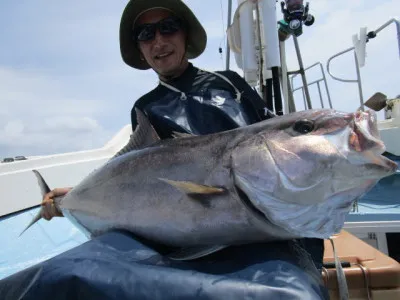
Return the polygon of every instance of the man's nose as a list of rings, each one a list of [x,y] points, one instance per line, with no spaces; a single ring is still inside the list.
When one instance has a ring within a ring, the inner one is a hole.
[[[154,39],[156,42],[160,40],[161,39],[161,35],[158,29],[155,30],[155,35]]]
[[[158,29],[157,29],[155,33],[154,42],[154,44],[155,46],[159,46],[163,44],[164,42],[164,38],[162,34],[160,33]]]

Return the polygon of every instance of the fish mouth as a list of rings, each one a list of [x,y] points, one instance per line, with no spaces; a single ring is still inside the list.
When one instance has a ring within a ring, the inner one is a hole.
[[[377,126],[377,122],[376,113],[372,111],[363,112],[359,111],[353,114],[353,124],[349,139],[349,144],[352,149],[357,152],[368,151],[372,151],[377,154],[381,154],[385,151],[385,147],[384,143],[380,140],[379,131]]]
[[[397,168],[397,164],[393,161],[382,155],[387,150],[382,140],[381,142],[377,122],[377,116],[375,112],[371,110],[365,111],[367,112],[358,111],[352,115],[354,119],[349,136],[349,148],[354,151],[362,155],[365,160],[373,165],[381,167],[389,172],[395,172]]]

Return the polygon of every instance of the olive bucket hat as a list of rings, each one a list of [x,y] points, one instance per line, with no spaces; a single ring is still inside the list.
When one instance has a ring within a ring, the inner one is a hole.
[[[187,42],[187,50],[186,55],[188,59],[192,59],[198,57],[205,49],[207,41],[207,36],[205,30],[191,10],[180,0],[130,0],[123,11],[120,24],[120,49],[123,61],[128,65],[137,69],[145,70],[150,68],[146,61],[142,60],[134,38],[133,30],[134,22],[142,13],[153,8],[163,8],[171,11],[178,17],[184,21],[188,35]]]

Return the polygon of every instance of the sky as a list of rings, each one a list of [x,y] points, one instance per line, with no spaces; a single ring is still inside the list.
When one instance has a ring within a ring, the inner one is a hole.
[[[135,70],[123,63],[119,50],[119,25],[121,14],[127,2],[123,0],[18,1],[1,0],[0,8],[0,158],[20,155],[33,156],[84,150],[102,147],[124,126],[130,123],[130,110],[137,99],[157,85],[157,78],[153,72]],[[305,28],[299,42],[305,67],[321,61],[325,71],[327,59],[335,54],[352,46],[352,35],[359,33],[360,28],[366,26],[368,31],[375,30],[391,18],[400,16],[399,0],[334,0],[310,0],[310,11],[316,18],[314,25]],[[367,44],[366,64],[361,70],[364,100],[379,91],[392,98],[400,94],[400,63],[396,27],[393,23]],[[213,71],[225,69],[225,58],[227,14],[228,0],[186,0],[187,5],[192,9],[207,31],[208,41],[206,51],[199,57],[191,62],[197,66]],[[334,81],[326,72],[328,85],[334,108],[345,111],[354,111],[360,105],[357,84]],[[354,79],[356,75],[352,52],[332,61],[332,71],[338,76]],[[287,63],[290,70],[298,69],[292,38],[286,42]],[[310,90],[314,108],[321,107],[315,84]],[[309,82],[321,76],[315,69],[306,74]],[[231,69],[243,75],[231,53]],[[304,109],[299,92],[295,94],[297,109]],[[327,106],[326,91],[322,89],[324,100]],[[299,86],[301,78],[297,78],[294,85]],[[237,8],[237,1],[233,0],[233,9]],[[221,55],[218,50],[220,46],[224,50]],[[278,19],[282,15],[277,7]]]

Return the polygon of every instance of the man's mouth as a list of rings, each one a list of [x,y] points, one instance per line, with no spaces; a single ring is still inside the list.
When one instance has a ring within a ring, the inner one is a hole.
[[[162,59],[171,55],[173,52],[165,52],[161,53],[155,56],[154,58],[157,59]]]

